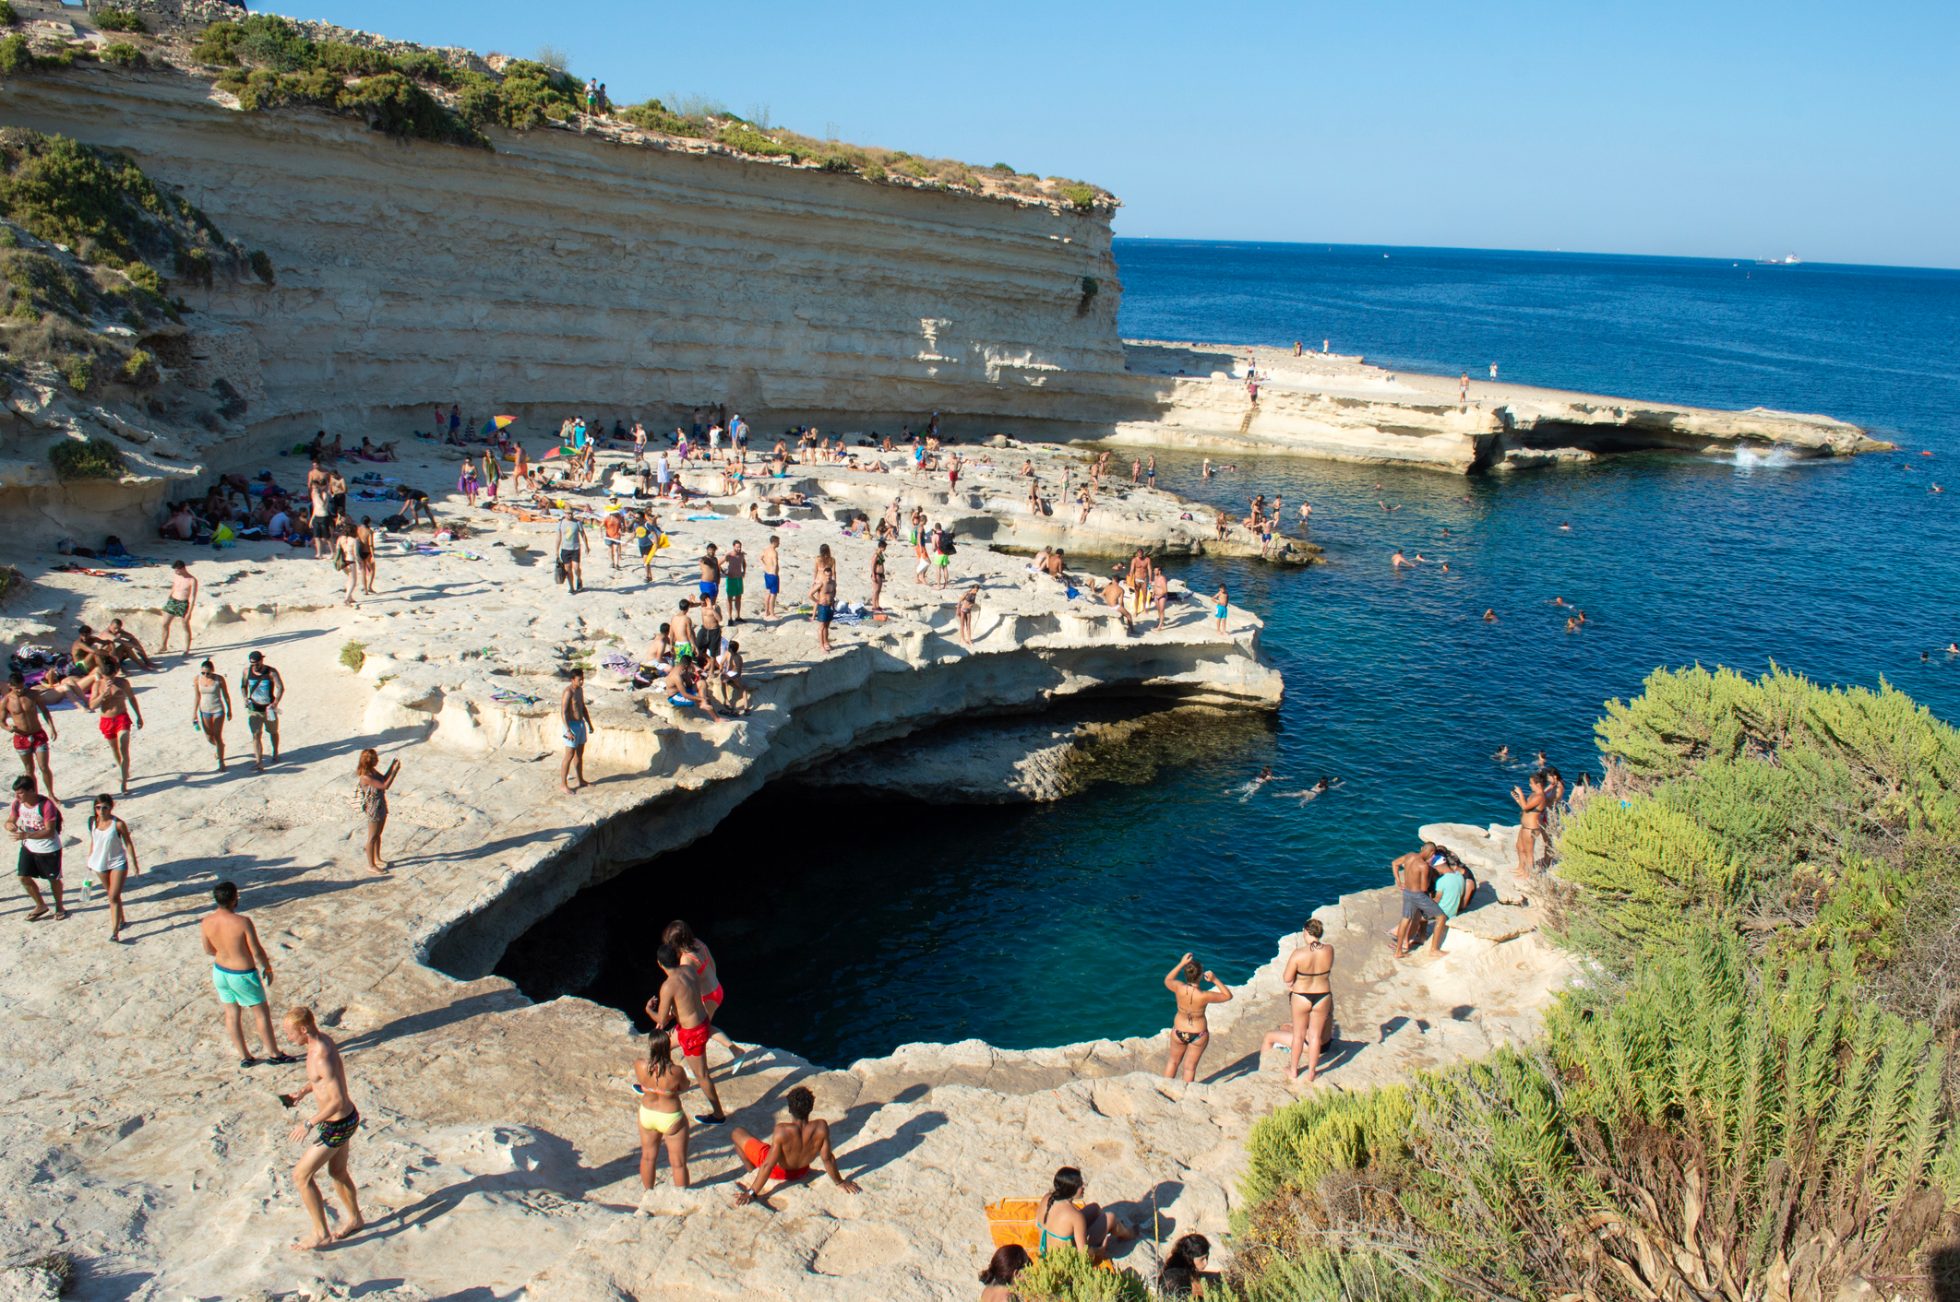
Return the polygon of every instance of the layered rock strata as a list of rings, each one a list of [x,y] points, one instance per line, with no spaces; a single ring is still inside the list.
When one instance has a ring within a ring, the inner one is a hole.
[[[1819,459],[1890,448],[1858,427],[1827,417],[1765,410],[1731,411],[1582,394],[1517,385],[1392,371],[1354,357],[1291,353],[1283,349],[1133,341],[1126,351],[1132,373],[1170,381],[1149,417],[1121,422],[1107,441],[1124,446],[1181,448],[1226,454],[1280,454],[1368,464],[1409,464],[1463,473],[1585,461],[1623,452],[1668,451],[1715,455],[1757,454]]]

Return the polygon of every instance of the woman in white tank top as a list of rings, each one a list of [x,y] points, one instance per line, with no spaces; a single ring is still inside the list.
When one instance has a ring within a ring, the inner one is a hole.
[[[111,942],[121,943],[120,932],[126,924],[121,895],[127,873],[140,871],[140,865],[127,824],[113,813],[114,799],[104,793],[96,797],[88,826],[90,845],[87,866],[101,881],[111,916]]]

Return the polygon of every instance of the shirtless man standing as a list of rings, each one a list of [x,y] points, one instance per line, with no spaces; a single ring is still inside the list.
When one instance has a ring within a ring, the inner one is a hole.
[[[722,574],[720,562],[716,554],[717,549],[715,543],[707,543],[703,554],[699,559],[698,589],[701,602],[705,605],[717,601],[719,597],[719,587]]]
[[[316,461],[308,476],[309,504],[309,528],[316,560],[327,556],[332,535],[333,516],[328,477]]]
[[[98,677],[90,691],[88,708],[99,713],[98,728],[110,747],[120,769],[122,794],[127,794],[130,757],[130,737],[132,717],[136,728],[143,728],[143,718],[133,690],[127,679],[121,676],[119,663],[113,656],[102,656],[99,662]]]
[[[677,612],[669,619],[667,627],[673,641],[676,660],[682,657],[693,657],[696,652],[695,644],[696,634],[689,612],[693,604],[688,598],[679,598]]]
[[[742,600],[744,592],[747,558],[743,551],[741,542],[737,540],[731,543],[729,552],[722,562],[722,570],[729,610],[729,621],[730,625],[741,623]]]
[[[770,1179],[787,1183],[806,1177],[812,1163],[820,1163],[835,1185],[852,1195],[861,1192],[860,1185],[841,1176],[832,1147],[828,1121],[811,1117],[815,1098],[807,1086],[792,1087],[784,1099],[792,1120],[777,1123],[766,1143],[739,1126],[731,1130],[731,1141],[756,1174],[746,1185],[738,1185],[734,1194],[737,1207],[766,1198],[765,1189]]]
[[[58,731],[44,703],[26,690],[23,674],[14,671],[9,677],[6,693],[0,697],[0,718],[12,736],[13,747],[29,776],[33,775],[38,761],[41,793],[55,800],[50,765],[50,742],[58,737]]]
[[[779,537],[772,534],[760,558],[762,567],[765,587],[765,604],[764,617],[771,619],[776,617],[777,598],[780,591],[780,566]]]
[[[310,1093],[316,1100],[315,1116],[295,1126],[290,1138],[307,1144],[293,1172],[294,1181],[313,1228],[313,1236],[292,1246],[299,1251],[315,1251],[353,1235],[365,1226],[349,1168],[350,1143],[361,1119],[349,1096],[344,1065],[337,1045],[319,1029],[309,1008],[300,1006],[290,1009],[283,1020],[288,1032],[305,1046],[308,1084],[294,1094],[279,1096],[289,1108]],[[323,1201],[313,1179],[324,1165],[348,1216],[348,1222],[336,1228],[328,1225]]]
[[[727,1120],[705,1060],[705,1047],[713,1032],[711,1013],[703,997],[697,969],[683,964],[678,948],[671,943],[662,943],[656,953],[656,960],[666,975],[661,987],[646,1005],[646,1012],[657,1029],[674,1028],[674,1037],[682,1052],[684,1064],[695,1078],[712,1109],[711,1113],[696,1118],[705,1124],[721,1124]]]
[[[569,795],[577,790],[570,785],[570,775],[576,769],[580,788],[590,785],[583,772],[583,753],[592,726],[584,694],[584,669],[575,666],[570,672],[570,681],[562,694],[560,707],[565,753],[561,766],[561,788]]]
[[[176,619],[183,622],[185,642],[184,653],[187,657],[191,650],[191,619],[200,586],[198,580],[191,576],[184,560],[173,561],[170,594],[163,607],[163,625],[158,655],[167,653],[172,624]]]
[[[1430,893],[1443,860],[1438,847],[1426,841],[1419,849],[1394,861],[1392,871],[1396,882],[1401,888],[1401,918],[1395,932],[1396,958],[1406,957],[1411,949],[1419,918],[1429,919],[1435,927],[1426,949],[1432,954],[1441,954],[1441,945],[1448,928],[1446,915]]]
[[[237,911],[238,889],[232,881],[219,881],[212,890],[216,908],[199,922],[204,951],[213,959],[212,977],[221,1003],[225,1028],[240,1056],[240,1066],[249,1068],[264,1060],[280,1065],[297,1060],[280,1048],[266,1002],[265,986],[273,981],[272,966],[250,919]],[[267,1058],[255,1058],[247,1047],[242,1027],[245,1009],[250,1009]]]

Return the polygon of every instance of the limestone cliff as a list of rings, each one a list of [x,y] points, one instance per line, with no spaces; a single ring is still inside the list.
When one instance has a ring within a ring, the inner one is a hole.
[[[1054,424],[1101,414],[1123,368],[1108,214],[872,184],[807,168],[622,144],[564,129],[494,133],[495,152],[426,142],[403,143],[316,110],[241,113],[205,84],[179,73],[78,64],[68,70],[0,80],[0,119],[128,152],[152,178],[177,189],[240,244],[268,254],[274,282],[178,287],[195,327],[165,378],[202,387],[223,378],[248,404],[233,432],[401,431],[377,418],[452,399],[553,423],[568,412],[670,419],[696,405],[726,402],[762,430],[780,418],[891,428],[939,409],[970,427]]]

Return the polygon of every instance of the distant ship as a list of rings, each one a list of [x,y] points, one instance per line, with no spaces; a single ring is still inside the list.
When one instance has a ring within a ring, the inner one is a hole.
[[[1755,265],[1769,266],[1774,265],[1786,265],[1791,266],[1800,265],[1801,259],[1793,253],[1787,253],[1781,257],[1777,257],[1757,259]]]

